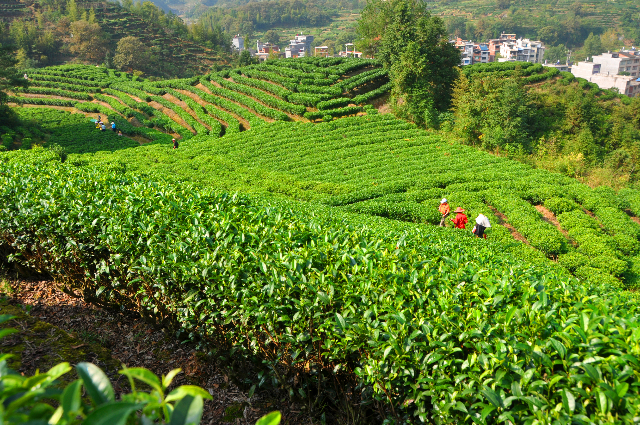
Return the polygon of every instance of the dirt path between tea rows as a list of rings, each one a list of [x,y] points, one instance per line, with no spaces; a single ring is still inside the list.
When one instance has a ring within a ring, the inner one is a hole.
[[[43,371],[62,361],[76,362],[89,361],[99,365],[111,379],[116,393],[122,394],[127,391],[126,379],[120,379],[117,372],[122,364],[132,367],[145,367],[157,374],[165,374],[176,367],[184,370],[177,377],[172,387],[186,384],[202,386],[212,394],[213,400],[205,402],[204,414],[201,424],[254,424],[261,416],[277,409],[283,414],[282,424],[313,424],[318,422],[310,419],[299,406],[291,402],[286,394],[277,390],[257,390],[252,397],[248,397],[248,389],[240,389],[225,371],[216,365],[215,360],[197,351],[193,345],[182,343],[166,331],[156,329],[139,318],[102,309],[70,296],[57,289],[54,282],[10,279],[6,277],[2,280],[3,296],[0,306],[0,314],[26,312],[8,324],[21,332],[0,340],[0,352],[11,352],[12,347],[18,350],[19,366],[18,371],[26,375],[34,373],[37,368]],[[54,341],[62,339],[68,352],[56,351]]]

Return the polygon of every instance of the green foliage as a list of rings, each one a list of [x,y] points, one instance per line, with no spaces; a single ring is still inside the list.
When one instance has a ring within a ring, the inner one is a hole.
[[[535,109],[529,98],[527,90],[521,83],[515,79],[497,77],[493,73],[487,76],[483,73],[482,77],[476,77],[470,80],[465,77],[459,79],[454,90],[453,99],[453,108],[455,112],[453,132],[465,142],[474,145],[480,145],[485,149],[493,151],[502,150],[515,154],[522,150],[529,151],[534,132],[534,123],[536,119]]]
[[[46,152],[22,151],[3,158],[0,189],[0,227],[13,252],[11,260],[61,276],[70,276],[66,267],[72,257],[78,278],[65,281],[104,304],[139,305],[141,313],[161,321],[179,323],[185,335],[198,335],[201,342],[252,360],[273,382],[286,386],[296,375],[300,397],[332,383],[335,376],[364,403],[376,402],[383,415],[400,420],[471,422],[470,416],[484,415],[483,423],[492,423],[505,415],[520,423],[534,420],[541,408],[563,421],[580,414],[592,421],[606,421],[610,414],[630,422],[637,414],[640,362],[632,346],[622,342],[638,333],[636,300],[611,288],[580,284],[563,273],[545,271],[514,261],[495,243],[470,239],[466,234],[438,228],[415,228],[410,234],[388,225],[382,234],[350,218],[290,204],[217,194],[185,184],[177,186],[58,162]],[[153,393],[163,383],[134,368],[122,372],[151,386]],[[112,393],[88,388],[87,393],[97,404],[110,399]],[[80,374],[83,381],[100,379],[88,368]],[[150,403],[140,407],[144,414],[163,411]],[[582,267],[583,273],[611,278],[594,268]],[[180,410],[170,395],[159,399],[175,403],[174,413]],[[47,246],[36,256],[33,246]],[[121,403],[138,403],[133,398]]]
[[[551,211],[556,215],[558,215],[562,213],[579,209],[579,205],[573,201],[569,199],[558,197],[553,197],[544,201],[544,206]]]
[[[119,372],[128,378],[133,391],[116,402],[113,388],[108,378],[100,368],[90,363],[80,363],[74,366],[79,378],[60,390],[58,379],[73,370],[68,363],[60,363],[44,373],[37,372],[33,377],[23,376],[9,369],[7,365],[8,355],[3,355],[0,361],[1,376],[0,399],[6,407],[0,411],[0,419],[7,424],[44,423],[54,423],[64,425],[109,423],[113,422],[124,424],[137,411],[141,412],[138,420],[161,423],[182,424],[199,424],[202,415],[203,399],[211,399],[209,393],[199,387],[187,385],[180,386],[165,395],[174,377],[181,371],[176,368],[161,378],[144,368],[125,368]],[[151,391],[147,392],[136,390],[135,380],[151,386]],[[12,329],[3,329],[1,335],[3,337],[16,331]],[[10,320],[13,316],[1,315],[0,323]],[[43,401],[56,401],[57,408]],[[85,391],[89,398],[83,398]]]
[[[425,112],[448,110],[450,106],[453,84],[458,75],[457,68],[460,62],[460,52],[447,40],[447,33],[442,19],[430,15],[424,2],[410,0],[397,0],[389,1],[369,0],[361,15],[358,31],[363,40],[365,52],[379,58],[389,72],[389,76],[392,83],[392,94],[398,113],[419,125],[425,124]]]

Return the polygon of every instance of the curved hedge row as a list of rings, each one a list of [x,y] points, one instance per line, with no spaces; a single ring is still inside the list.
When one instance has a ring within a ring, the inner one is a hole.
[[[335,109],[323,110],[315,112],[305,112],[304,117],[310,120],[313,120],[325,117],[325,116],[338,117],[342,117],[356,114],[363,111],[363,108],[358,106],[349,106]]]
[[[45,105],[52,106],[73,107],[78,101],[72,100],[67,100],[51,98],[39,98],[27,97],[13,96],[9,96],[7,101],[19,104]]]
[[[208,78],[203,78],[199,81],[214,94],[239,103],[263,116],[277,120],[286,121],[290,118],[284,113],[266,106],[244,95],[228,89],[220,88],[212,84]]]
[[[79,100],[90,101],[92,98],[88,93],[84,92],[78,92],[63,90],[58,88],[54,88],[36,87],[31,86],[21,90],[16,90],[16,92],[35,94],[44,94],[65,97]]]
[[[267,105],[282,111],[297,115],[302,115],[307,109],[303,106],[290,103],[284,100],[279,99],[258,89],[253,88],[246,85],[236,83],[220,78],[212,77],[212,80],[215,81],[223,87],[233,91],[235,91],[246,94]]]

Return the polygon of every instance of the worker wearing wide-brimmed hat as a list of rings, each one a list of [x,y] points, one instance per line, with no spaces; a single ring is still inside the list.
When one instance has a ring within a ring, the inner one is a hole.
[[[440,201],[439,212],[441,213],[442,217],[440,223],[440,227],[444,227],[445,225],[445,220],[448,216],[450,212],[450,207],[446,198],[444,198]]]
[[[486,239],[487,237],[485,231],[486,229],[491,227],[490,223],[487,217],[480,213],[476,219],[476,224],[474,227],[473,232],[478,238],[482,238]]]
[[[451,221],[455,224],[455,228],[464,229],[466,228],[466,224],[468,221],[467,217],[464,213],[465,210],[460,207],[459,207],[453,212],[457,214],[456,215]]]

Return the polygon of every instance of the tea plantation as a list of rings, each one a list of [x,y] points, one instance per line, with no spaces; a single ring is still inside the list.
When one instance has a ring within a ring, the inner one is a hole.
[[[21,266],[49,274],[95,303],[135,311],[193,340],[222,358],[250,360],[262,371],[257,386],[282,386],[314,407],[339,406],[361,411],[369,423],[634,423],[640,416],[640,330],[636,289],[640,275],[640,194],[633,190],[592,189],[571,179],[465,147],[362,105],[387,90],[384,73],[371,61],[313,61],[278,61],[197,79],[155,82],[135,81],[127,75],[79,67],[41,73],[33,80],[58,82],[67,91],[90,86],[91,101],[68,101],[71,107],[115,116],[120,127],[150,141],[141,146],[92,127],[85,116],[44,107],[17,108],[22,117],[32,117],[37,125],[13,136],[16,140],[46,135],[55,149],[24,149],[0,154],[0,239],[3,255]],[[492,222],[488,240],[473,239],[470,231],[438,227],[437,205],[442,196],[466,210],[471,222],[481,212]],[[183,135],[179,150],[167,143],[174,134]],[[82,133],[82,117],[90,133]]]

